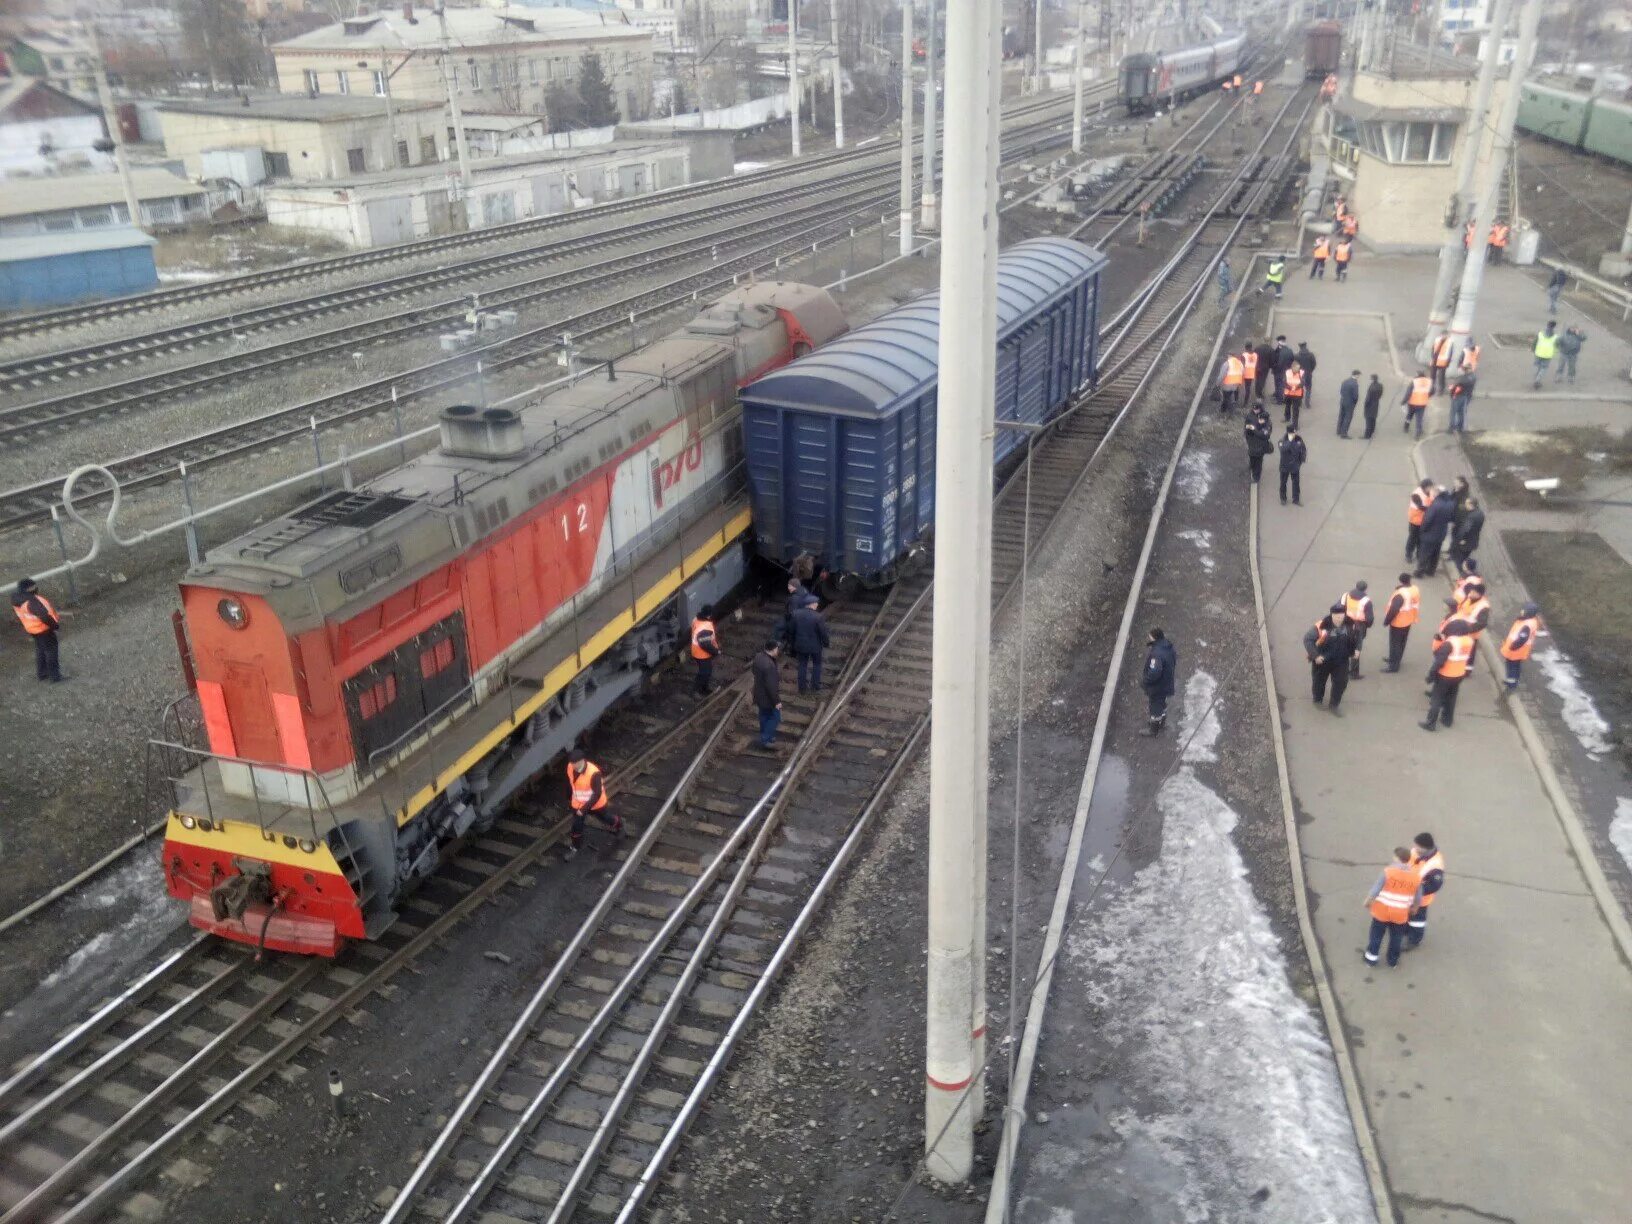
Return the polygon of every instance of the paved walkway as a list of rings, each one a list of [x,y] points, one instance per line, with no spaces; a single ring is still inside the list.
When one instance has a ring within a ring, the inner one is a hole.
[[[1432,260],[1360,258],[1346,286],[1292,279],[1273,329],[1309,343],[1320,359],[1318,394],[1303,423],[1310,449],[1301,507],[1280,507],[1268,479],[1262,489],[1259,543],[1272,658],[1314,918],[1398,1211],[1409,1221],[1603,1221],[1628,1219],[1632,1177],[1625,1141],[1632,1126],[1632,976],[1526,743],[1498,694],[1486,659],[1463,688],[1455,727],[1430,734],[1419,729],[1434,609],[1449,587],[1443,578],[1424,582],[1424,611],[1399,675],[1380,674],[1381,632],[1367,643],[1364,680],[1349,687],[1341,720],[1311,702],[1301,634],[1356,578],[1366,578],[1380,611],[1402,566],[1405,504],[1418,475],[1397,405],[1405,363],[1423,327],[1415,314],[1396,318],[1392,347],[1387,313],[1395,304],[1425,302],[1433,274]],[[1365,895],[1393,848],[1428,829],[1447,855],[1448,881],[1424,945],[1394,970],[1364,964]],[[1521,346],[1486,347],[1476,408],[1520,423],[1538,411],[1579,415],[1585,422],[1626,424],[1628,347],[1590,323],[1592,353],[1572,400],[1528,395],[1529,353]],[[1334,437],[1337,382],[1353,368],[1380,373],[1390,389],[1378,434],[1370,443]],[[1496,270],[1488,280],[1482,334],[1533,332],[1546,315],[1542,290],[1514,270]],[[1493,631],[1503,631],[1515,612],[1513,592],[1493,591]]]

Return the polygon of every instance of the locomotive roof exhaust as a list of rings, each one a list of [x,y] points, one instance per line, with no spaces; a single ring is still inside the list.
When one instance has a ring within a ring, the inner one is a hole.
[[[523,424],[519,413],[509,408],[492,408],[482,409],[472,405],[451,405],[440,413],[440,449],[449,456],[500,460],[518,457],[525,448]]]

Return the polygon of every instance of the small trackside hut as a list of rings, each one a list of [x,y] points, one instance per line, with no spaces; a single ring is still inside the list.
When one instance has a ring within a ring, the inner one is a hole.
[[[939,294],[931,294],[886,314],[744,388],[741,396],[749,488],[758,551],[779,566],[811,554],[831,576],[852,575],[869,584],[891,582],[923,552],[934,522]],[[1040,238],[1017,244],[1001,256],[997,281],[998,338],[995,419],[1044,425],[1096,380],[1100,275],[1108,260],[1095,248],[1064,238]],[[1025,443],[1020,431],[999,429],[993,444],[998,467]]]

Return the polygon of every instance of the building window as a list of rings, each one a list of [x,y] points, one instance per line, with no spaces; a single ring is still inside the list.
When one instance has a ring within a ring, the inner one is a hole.
[[[306,69],[304,75],[305,92],[309,95],[317,95],[320,91],[319,76],[316,70]]]
[[[63,71],[67,68],[65,62],[61,57],[51,57],[49,61],[52,70]]]
[[[347,150],[348,167],[351,172],[361,173],[366,171],[366,159],[365,150],[361,148],[353,148]]]
[[[480,64],[473,61],[469,66],[472,92],[482,92],[482,77]]]
[[[520,61],[517,59],[511,59],[508,64],[508,79],[511,84],[515,84],[519,82],[520,76]]]
[[[279,152],[266,152],[265,157],[266,174],[269,179],[284,179],[290,177],[290,164],[288,154]]]
[[[80,208],[76,212],[79,228],[88,229],[104,227],[112,224],[112,210],[110,206]]]
[[[396,142],[396,156],[398,167],[406,167],[410,165],[410,154],[408,141],[404,140],[400,140]]]
[[[45,213],[41,219],[42,227],[44,231],[49,233],[73,231],[76,227],[75,216],[72,211]]]
[[[434,163],[437,159],[437,150],[434,136],[421,136],[420,141],[420,155],[422,163]]]
[[[539,79],[537,59],[529,58],[527,62],[528,66],[529,81],[532,83],[537,83]]]
[[[349,95],[349,73],[345,71],[337,71],[336,73],[338,92],[342,95]]]
[[[381,70],[376,70],[372,72],[373,92],[376,96],[385,96],[387,78],[385,72]]]
[[[1421,121],[1370,120],[1360,125],[1360,146],[1369,154],[1391,164],[1448,164],[1451,160],[1458,130],[1456,124]]]

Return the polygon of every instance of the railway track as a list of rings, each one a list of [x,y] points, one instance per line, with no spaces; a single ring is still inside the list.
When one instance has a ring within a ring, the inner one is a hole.
[[[730,777],[723,789],[677,790],[659,820],[696,805],[710,812],[706,841],[685,843],[683,856],[664,852],[662,827],[656,825],[607,891],[392,1202],[382,1224],[430,1218],[452,1224],[488,1215],[561,1224],[579,1213],[632,1222],[646,1206],[691,1119],[867,826],[912,758],[929,718],[932,584],[919,574],[899,581],[858,649],[849,654],[840,692],[812,718],[788,763],[773,774],[767,765],[746,790],[730,772],[733,762],[718,742],[693,767],[698,778]],[[1231,183],[1165,270],[1181,287],[1169,298],[1158,280],[1112,320],[1106,330],[1121,353],[1103,385],[1085,395],[1005,484],[994,505],[993,603],[1000,608],[1017,588],[1025,556],[1040,544],[1153,373],[1207,281],[1219,238],[1212,215],[1236,197]],[[1245,211],[1231,223],[1231,236],[1247,221]],[[642,887],[648,876],[667,888]]]
[[[887,138],[868,145],[816,155],[725,180],[714,180],[580,210],[307,261],[191,284],[174,286],[142,294],[0,319],[0,343],[138,316],[292,286],[302,286],[314,280],[339,275],[352,275],[405,262],[475,250],[550,232],[585,221],[598,221],[743,191],[753,194],[763,187],[808,175],[833,166],[875,160],[893,162],[900,140]],[[1068,112],[1070,96],[1063,96],[1022,103],[1006,111],[1005,122]],[[1090,89],[1093,96],[1107,93],[1114,87],[1109,82]],[[14,361],[0,367],[9,373]]]

